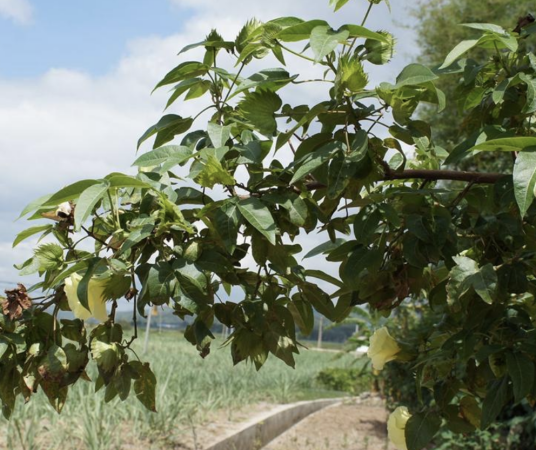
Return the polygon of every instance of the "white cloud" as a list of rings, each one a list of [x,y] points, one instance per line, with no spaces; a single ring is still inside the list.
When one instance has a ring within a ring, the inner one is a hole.
[[[182,33],[163,38],[151,37],[136,40],[128,44],[127,53],[107,75],[95,77],[82,72],[53,67],[41,76],[30,80],[0,80],[0,156],[4,170],[0,179],[0,203],[3,213],[0,217],[0,276],[7,280],[16,279],[16,271],[11,268],[12,262],[20,262],[29,252],[28,245],[13,253],[8,244],[27,223],[12,221],[27,202],[81,178],[99,178],[113,171],[127,171],[135,156],[136,141],[146,128],[159,119],[168,94],[165,88],[150,96],[153,86],[168,70],[183,60],[176,57],[178,50],[187,44],[201,40],[213,26],[226,37],[232,40],[245,20],[255,15],[263,18],[290,15],[310,17],[325,17],[336,25],[346,22],[358,21],[365,2],[358,2],[344,12],[332,16],[325,0],[250,0],[244,8],[244,2],[236,0],[172,0],[179,8],[194,8],[194,16],[185,23]],[[22,22],[31,18],[31,8],[25,1],[0,0],[0,15],[11,11],[11,17]],[[301,85],[297,92],[288,97],[288,91],[281,91],[285,101],[312,103],[320,98],[321,92],[308,85]],[[405,61],[401,56],[394,64],[385,68],[371,67],[373,81],[393,80]],[[373,16],[370,24],[373,29],[390,28],[385,5],[380,5],[380,14]],[[195,101],[172,108],[172,112],[187,116],[199,109]],[[405,49],[411,49],[413,45],[410,31],[398,29],[399,40]],[[305,65],[299,60],[289,58],[289,72],[302,74]],[[401,17],[404,8],[395,4],[393,14]],[[316,74],[309,72],[302,75],[309,78]],[[187,57],[196,58],[195,51]],[[267,62],[258,63],[257,68]]]
[[[0,0],[0,15],[13,21],[20,24],[27,24],[31,23],[33,16],[33,8],[28,0]]]

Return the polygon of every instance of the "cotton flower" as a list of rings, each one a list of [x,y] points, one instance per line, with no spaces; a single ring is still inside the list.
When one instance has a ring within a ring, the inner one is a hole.
[[[69,306],[76,318],[84,320],[93,317],[102,323],[109,319],[107,314],[104,293],[106,284],[104,280],[93,278],[90,281],[88,287],[88,302],[89,310],[82,305],[78,297],[77,290],[82,277],[77,274],[73,274],[65,280],[65,286],[64,290],[68,301]]]
[[[372,359],[373,369],[382,370],[385,364],[390,361],[396,359],[396,356],[401,350],[396,341],[390,335],[387,328],[383,327],[379,329],[371,336],[369,348],[367,352],[367,356]]]
[[[411,415],[406,407],[401,406],[395,409],[389,416],[387,426],[389,439],[398,450],[407,450],[406,440],[405,435],[405,429],[407,421],[410,419]]]

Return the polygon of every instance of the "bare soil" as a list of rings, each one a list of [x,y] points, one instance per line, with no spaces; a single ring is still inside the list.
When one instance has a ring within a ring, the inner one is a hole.
[[[348,400],[343,404],[326,408],[308,417],[271,442],[264,450],[396,450],[388,441],[386,424],[388,414],[381,399],[376,397],[369,397],[360,399]]]

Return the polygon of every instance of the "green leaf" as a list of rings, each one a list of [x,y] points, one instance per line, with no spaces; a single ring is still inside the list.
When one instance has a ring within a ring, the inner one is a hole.
[[[496,293],[497,285],[497,275],[492,265],[488,264],[481,269],[478,268],[478,264],[473,260],[464,256],[453,257],[453,259],[458,266],[453,267],[450,273],[450,279],[447,288],[447,290],[450,303],[457,301],[472,287],[483,300],[490,304],[492,303]]]
[[[515,197],[521,213],[522,218],[525,216],[534,199],[534,189],[536,185],[536,151],[523,151],[518,154],[514,166],[513,177]]]
[[[219,148],[224,147],[230,136],[231,132],[231,126],[223,126],[213,122],[209,122],[207,130],[208,134],[214,148]]]
[[[428,68],[420,64],[414,64],[416,63],[407,65],[398,76],[396,80],[396,84],[394,85],[393,89],[398,89],[402,87],[407,86],[421,85],[440,78],[435,74]]]
[[[298,161],[299,165],[294,174],[289,184],[293,184],[300,180],[307,175],[316,169],[321,166],[329,160],[336,149],[331,145],[325,145],[319,149],[305,156],[302,160]]]
[[[295,42],[307,39],[309,39],[313,30],[314,29],[320,26],[328,26],[327,22],[323,20],[312,20],[297,24],[293,26],[288,27],[280,31],[276,36],[277,39],[284,42]]]
[[[196,178],[196,182],[203,187],[212,188],[217,184],[226,185],[232,185],[236,184],[234,177],[226,170],[215,156],[209,155],[203,169]]]
[[[340,288],[344,288],[344,283],[343,283],[338,279],[332,276],[327,274],[323,271],[319,270],[306,270],[304,275],[311,277],[319,279],[325,281],[334,285]]]
[[[347,263],[341,265],[340,272],[341,279],[352,289],[359,289],[359,276],[366,268],[372,273],[379,268],[383,255],[378,249],[369,249],[365,247],[360,247],[351,253],[346,262]]]
[[[503,28],[499,26],[494,24],[482,23],[464,23],[459,25],[473,29],[485,31],[489,31],[495,33],[503,35],[507,33],[506,32]]]
[[[290,76],[289,72],[280,68],[275,68],[273,69],[266,69],[252,75],[249,78],[239,81],[238,86],[229,98],[230,99],[242,92],[252,89],[271,91],[276,91],[296,79],[299,75]]]
[[[159,165],[166,162],[173,161],[180,164],[186,161],[191,157],[193,152],[189,147],[170,145],[168,146],[164,146],[148,152],[136,159],[132,165],[140,167],[151,167]]]
[[[38,209],[52,197],[52,194],[48,194],[46,195],[41,197],[31,202],[26,206],[24,208],[19,216],[17,220],[21,218],[30,212]]]
[[[92,212],[97,203],[102,199],[107,192],[110,186],[109,181],[104,181],[98,184],[93,185],[86,189],[80,196],[78,200],[74,211],[75,231],[79,231],[84,223]]]
[[[77,295],[80,302],[84,308],[90,311],[88,300],[88,293],[89,283],[92,277],[100,265],[104,264],[105,260],[97,257],[90,260],[86,271],[83,277],[79,283],[77,289]]]
[[[330,53],[340,44],[346,42],[346,41],[350,34],[348,30],[337,32],[328,26],[317,26],[312,30],[310,40],[310,45],[315,55],[315,61],[320,62],[324,57]]]
[[[536,147],[536,137],[512,137],[510,138],[504,138],[494,139],[484,142],[477,144],[468,151],[521,151],[532,147]]]
[[[172,140],[176,135],[184,133],[189,130],[193,122],[193,118],[183,118],[177,115],[170,114],[162,117],[158,122],[158,123],[150,127],[142,136],[138,141],[137,148],[139,149],[142,143],[151,137],[156,134],[157,136],[154,143],[153,148],[157,148]]]
[[[301,332],[305,336],[310,335],[313,330],[314,326],[314,312],[312,307],[310,303],[301,300],[300,296],[294,296],[293,300],[288,304],[288,308],[292,315]]]
[[[531,392],[534,380],[535,372],[535,367],[533,361],[523,354],[518,352],[514,353],[510,352],[506,354],[506,360],[508,373],[512,381],[515,402],[518,403],[523,399]]]
[[[490,426],[495,420],[508,400],[508,377],[503,378],[495,381],[487,393],[482,408],[481,429],[484,430]]]
[[[303,258],[304,259],[316,256],[320,254],[328,253],[332,250],[337,248],[346,242],[343,238],[337,238],[334,242],[328,241],[324,243],[319,245],[307,253]]]
[[[337,11],[345,5],[350,0],[330,0],[330,5],[334,7],[334,11],[336,12]]]
[[[274,114],[282,107],[282,101],[276,93],[269,91],[261,91],[252,93],[246,95],[245,99],[239,103],[239,109],[243,116],[247,120],[263,135],[270,136],[277,130],[277,123]]]
[[[42,206],[56,206],[62,203],[72,200],[76,199],[81,193],[91,186],[101,182],[98,180],[93,180],[89,179],[79,181],[67,186],[54,194],[45,202],[44,202]]]
[[[62,247],[57,244],[52,243],[48,243],[42,245],[35,250],[35,255],[40,265],[40,269],[46,270],[51,269],[59,267],[63,262],[63,251]]]
[[[244,200],[240,200],[238,204],[238,208],[246,220],[258,231],[265,236],[272,245],[276,245],[276,226],[270,210],[264,205],[262,201],[255,197],[251,197]]]
[[[354,234],[356,238],[357,242],[367,245],[370,244],[371,239],[374,233],[375,233],[382,218],[382,215],[380,211],[376,209],[372,212],[368,209],[362,209],[356,216],[354,222]]]
[[[153,412],[156,412],[156,388],[157,380],[148,363],[142,363],[138,361],[133,361],[128,364],[134,369],[137,374],[134,384],[134,390],[137,398],[147,409]]]
[[[526,102],[522,112],[526,114],[533,114],[536,110],[536,80],[533,78],[528,76],[523,73],[519,73],[519,78],[527,85]]]
[[[185,79],[196,77],[201,75],[205,75],[209,70],[208,66],[199,62],[193,61],[186,61],[173,69],[160,81],[154,89],[155,90],[162,86],[171,84],[179,82]]]
[[[363,38],[370,39],[383,42],[389,45],[389,38],[385,34],[374,32],[362,26],[357,25],[353,24],[347,24],[340,27],[338,31],[349,31],[349,36],[347,37],[354,38]]]
[[[323,315],[330,320],[334,319],[335,308],[333,303],[328,294],[321,289],[315,284],[307,283],[302,288],[302,294],[303,298],[307,300],[319,313]]]
[[[111,188],[139,188],[150,189],[151,185],[134,177],[118,173],[110,174],[106,178]]]
[[[433,438],[438,431],[441,425],[441,418],[436,412],[425,412],[412,415],[406,424],[405,431],[406,442],[408,450],[422,450]]]
[[[17,246],[19,243],[32,236],[43,231],[48,231],[52,229],[54,225],[44,225],[40,226],[37,226],[29,228],[23,231],[17,235],[13,243],[13,248]]]
[[[497,275],[494,269],[492,264],[486,264],[475,274],[471,278],[472,285],[476,292],[485,302],[489,304],[493,303],[496,293],[498,280]]]
[[[217,231],[220,236],[221,237],[227,251],[231,254],[235,251],[238,234],[238,227],[240,216],[238,206],[235,201],[232,199],[224,202],[221,207],[216,210],[214,214],[214,223]]]
[[[439,69],[443,69],[451,65],[459,58],[468,51],[477,45],[480,39],[473,39],[471,40],[465,40],[459,43],[447,56],[444,62]]]

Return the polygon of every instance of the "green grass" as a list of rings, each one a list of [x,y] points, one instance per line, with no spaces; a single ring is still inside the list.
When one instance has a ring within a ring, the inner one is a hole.
[[[148,449],[173,448],[183,439],[209,420],[212,414],[218,412],[231,421],[239,410],[246,414],[248,406],[259,402],[282,403],[343,395],[318,386],[314,380],[318,372],[327,367],[349,367],[355,360],[352,356],[303,350],[297,358],[296,370],[291,369],[272,356],[258,373],[251,365],[242,364],[233,367],[228,348],[219,348],[217,343],[208,357],[203,360],[178,332],[153,332],[146,356],[141,354],[141,341],[136,349],[141,359],[149,361],[158,379],[157,394],[157,414],[145,410],[132,393],[130,398],[122,403],[118,398],[105,405],[102,391],[95,394],[93,384],[81,381],[71,389],[63,412],[58,416],[40,391],[27,405],[19,403],[10,421],[0,420],[0,448],[32,450],[60,449],[65,450],[102,450],[138,447]]]

